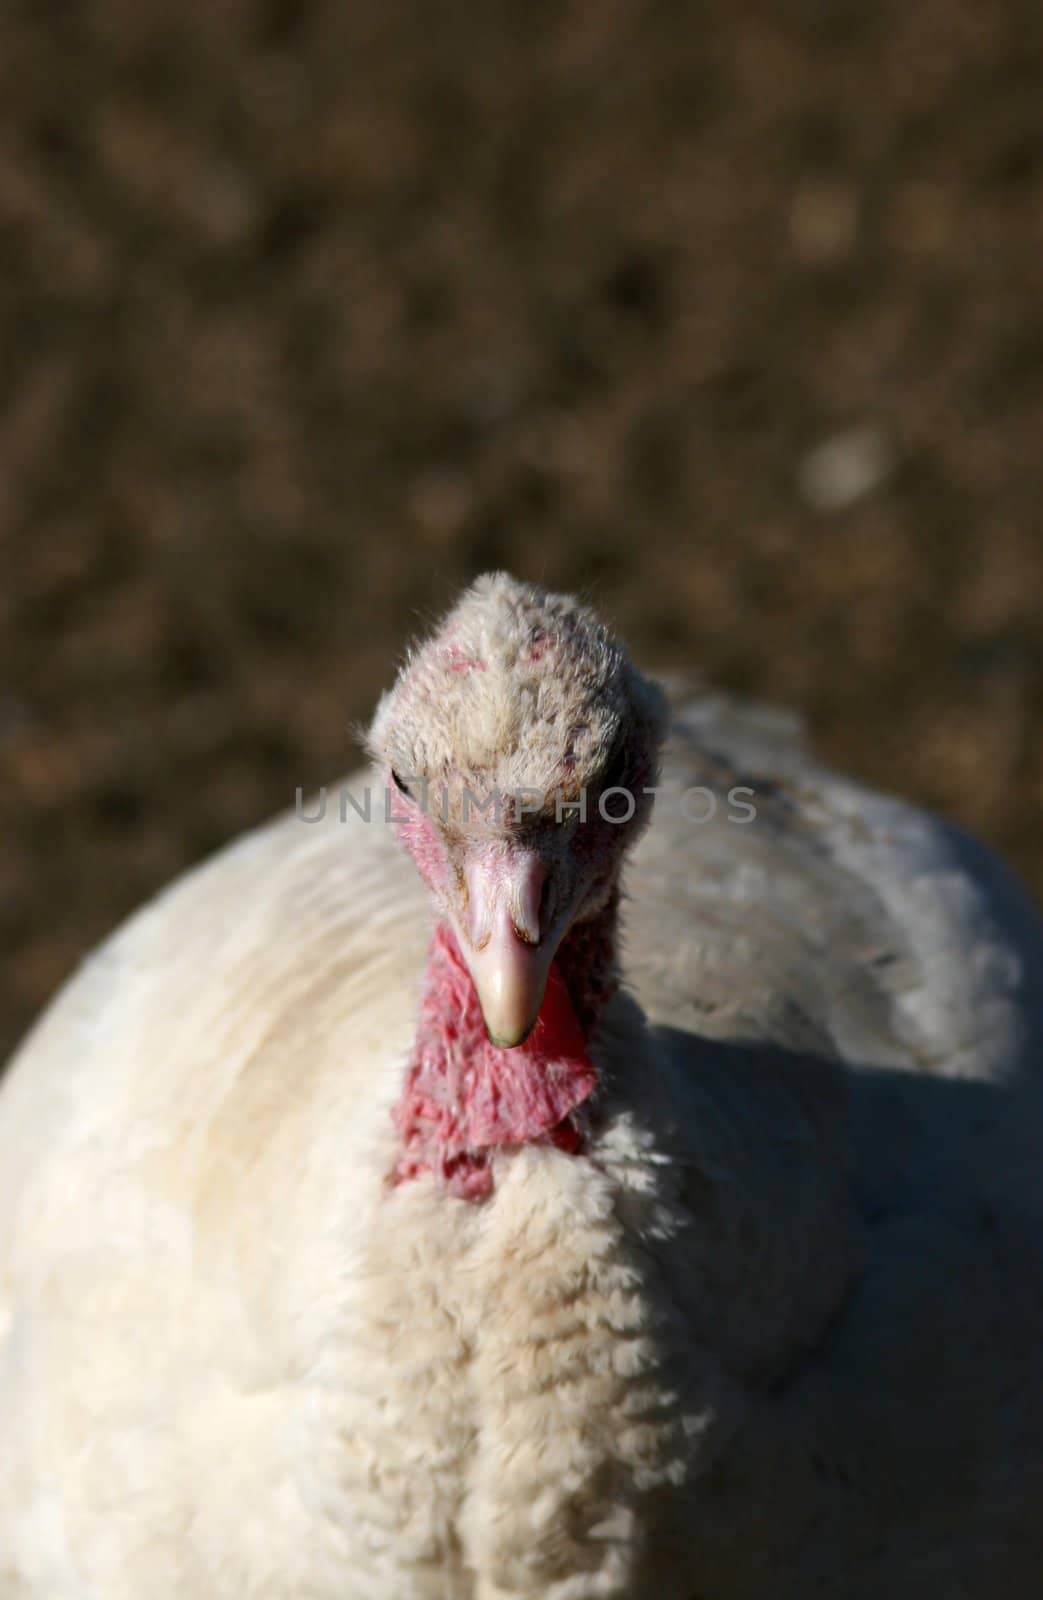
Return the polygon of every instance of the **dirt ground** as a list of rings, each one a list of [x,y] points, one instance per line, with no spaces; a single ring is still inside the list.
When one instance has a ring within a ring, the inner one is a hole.
[[[492,565],[589,592],[653,666],[694,662],[725,685],[802,707],[822,749],[858,774],[947,811],[993,840],[1043,890],[1043,629],[1043,10],[1036,0],[874,0],[481,0],[196,0],[8,0],[0,16],[0,1046],[6,1046],[88,947],[171,874],[351,763],[351,721],[365,715],[408,633],[443,609],[459,582]]]

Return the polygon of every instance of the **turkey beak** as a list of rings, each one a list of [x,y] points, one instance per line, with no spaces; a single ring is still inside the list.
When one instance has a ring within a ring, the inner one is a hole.
[[[464,868],[469,900],[461,949],[475,986],[490,1041],[499,1048],[511,1048],[523,1042],[538,1018],[556,942],[541,939],[540,902],[547,869],[534,851],[518,851],[506,859],[499,857],[471,862]]]

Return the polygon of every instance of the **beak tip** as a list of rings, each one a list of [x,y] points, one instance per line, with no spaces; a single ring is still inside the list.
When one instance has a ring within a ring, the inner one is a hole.
[[[519,1031],[514,1032],[509,1036],[498,1035],[486,1022],[486,1033],[490,1043],[497,1049],[512,1049],[524,1043],[531,1033],[535,1025],[535,1019],[528,1024]]]

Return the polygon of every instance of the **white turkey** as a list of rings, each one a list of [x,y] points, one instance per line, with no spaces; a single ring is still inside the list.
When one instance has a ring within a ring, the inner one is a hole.
[[[886,1600],[1028,1600],[1043,1591],[1043,1120],[1039,1090],[1043,932],[1029,903],[988,853],[942,823],[823,769],[785,719],[679,687],[666,740],[667,702],[585,606],[496,574],[479,579],[404,666],[369,732],[374,768],[234,845],[147,905],[82,967],[19,1050],[0,1091],[0,1594],[7,1600]]]

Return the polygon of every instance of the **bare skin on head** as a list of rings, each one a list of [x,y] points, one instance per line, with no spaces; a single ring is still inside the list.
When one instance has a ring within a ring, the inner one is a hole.
[[[499,1143],[519,1143],[551,1131],[534,1125],[528,1103],[547,1086],[547,1058],[556,1059],[555,1028],[567,1032],[572,1052],[588,1037],[614,981],[615,918],[622,856],[649,818],[664,712],[660,692],[642,677],[594,614],[569,597],[545,593],[500,573],[477,579],[431,639],[411,653],[394,687],[380,702],[369,737],[370,748],[395,796],[398,832],[432,895],[438,920],[417,1040],[426,1034],[427,1075],[460,1078],[446,1101],[467,1102],[480,1049],[457,1038],[459,1013],[467,998],[445,974],[447,952],[458,951],[484,1023],[488,1088],[499,1101],[515,1083],[518,1115],[501,1119]],[[598,798],[610,787],[634,796],[633,815],[624,822],[607,821],[598,808]],[[438,1143],[460,1142],[461,1129],[443,1127]],[[541,1060],[526,1074],[525,1041]],[[563,1004],[574,1014],[580,1031],[573,1038]],[[553,974],[553,1004],[545,1003]]]

